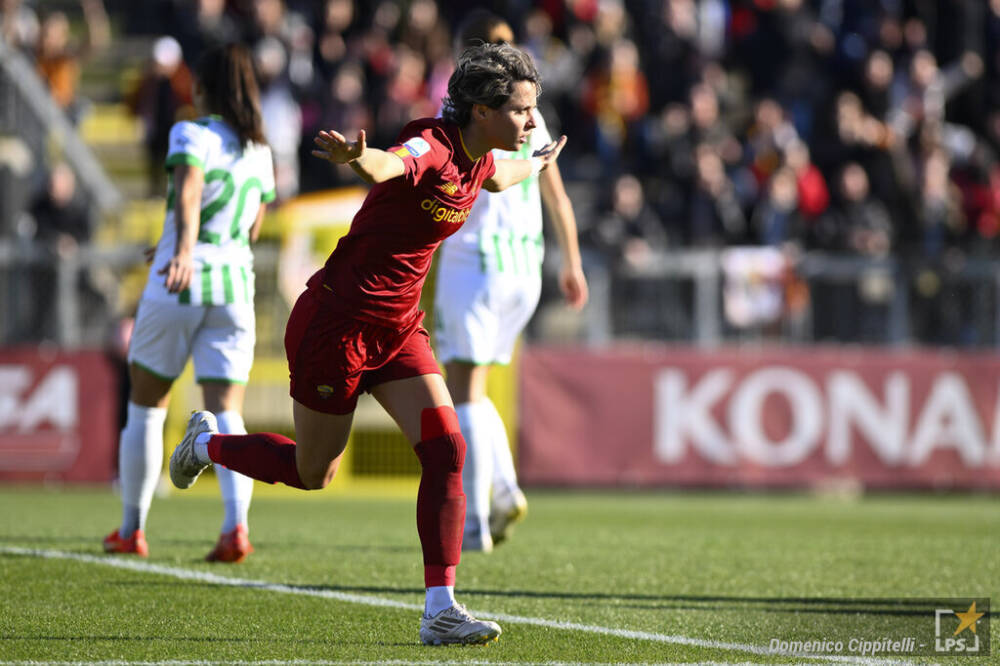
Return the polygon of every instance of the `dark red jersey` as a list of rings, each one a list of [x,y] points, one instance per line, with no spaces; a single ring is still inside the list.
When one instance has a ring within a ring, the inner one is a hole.
[[[342,238],[322,269],[309,280],[309,286],[332,293],[332,301],[358,319],[401,328],[415,320],[421,290],[430,266],[433,253],[443,239],[457,231],[465,221],[484,181],[496,172],[491,152],[473,161],[466,150],[458,127],[439,118],[412,121],[402,130],[395,145],[387,150],[403,158],[406,174],[373,187],[352,222],[349,232]]]

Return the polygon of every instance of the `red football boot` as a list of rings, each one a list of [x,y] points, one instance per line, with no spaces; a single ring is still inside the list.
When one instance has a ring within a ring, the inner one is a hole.
[[[103,548],[106,553],[129,554],[134,554],[144,558],[148,556],[148,546],[143,530],[136,530],[131,537],[124,539],[119,536],[119,532],[117,529],[103,540]]]
[[[205,557],[206,561],[236,563],[242,562],[254,549],[249,541],[247,528],[243,525],[237,525],[232,531],[221,534],[215,548]]]

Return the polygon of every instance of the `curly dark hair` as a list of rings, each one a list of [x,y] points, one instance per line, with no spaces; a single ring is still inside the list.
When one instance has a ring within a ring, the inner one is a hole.
[[[521,50],[506,44],[483,44],[466,49],[459,58],[457,66],[448,82],[448,95],[444,100],[442,118],[463,127],[469,123],[473,105],[482,104],[494,109],[501,107],[510,98],[515,84],[521,81],[528,81],[534,84],[537,94],[541,93],[540,76],[530,56]]]

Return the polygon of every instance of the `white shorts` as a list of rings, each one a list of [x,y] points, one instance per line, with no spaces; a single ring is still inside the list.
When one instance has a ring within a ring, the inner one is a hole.
[[[521,276],[493,273],[450,267],[447,262],[441,262],[436,279],[435,310],[435,351],[440,362],[459,361],[480,365],[510,363],[516,340],[536,309],[540,297],[541,283],[538,276]]]
[[[196,381],[211,382],[247,383],[253,360],[255,337],[255,316],[252,304],[235,304],[212,306],[196,306],[157,301],[141,300],[139,306],[136,321],[129,347],[128,360],[164,379],[174,380],[181,374],[189,358],[193,358]]]

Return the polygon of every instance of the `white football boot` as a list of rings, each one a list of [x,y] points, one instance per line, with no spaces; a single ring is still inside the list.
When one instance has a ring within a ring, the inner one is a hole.
[[[494,493],[491,503],[490,516],[490,529],[493,545],[501,543],[510,537],[514,525],[524,519],[527,514],[528,507],[526,498],[520,488],[510,492]]]
[[[169,474],[172,482],[178,489],[186,489],[191,487],[209,463],[202,463],[195,454],[194,446],[196,437],[205,432],[218,433],[216,417],[209,411],[194,411],[190,417],[184,437],[171,456],[169,463]]]
[[[419,634],[423,644],[428,645],[461,644],[484,644],[498,639],[502,631],[499,625],[494,622],[478,620],[471,616],[462,604],[456,603],[454,605],[440,612],[432,617],[427,615],[422,616]]]

